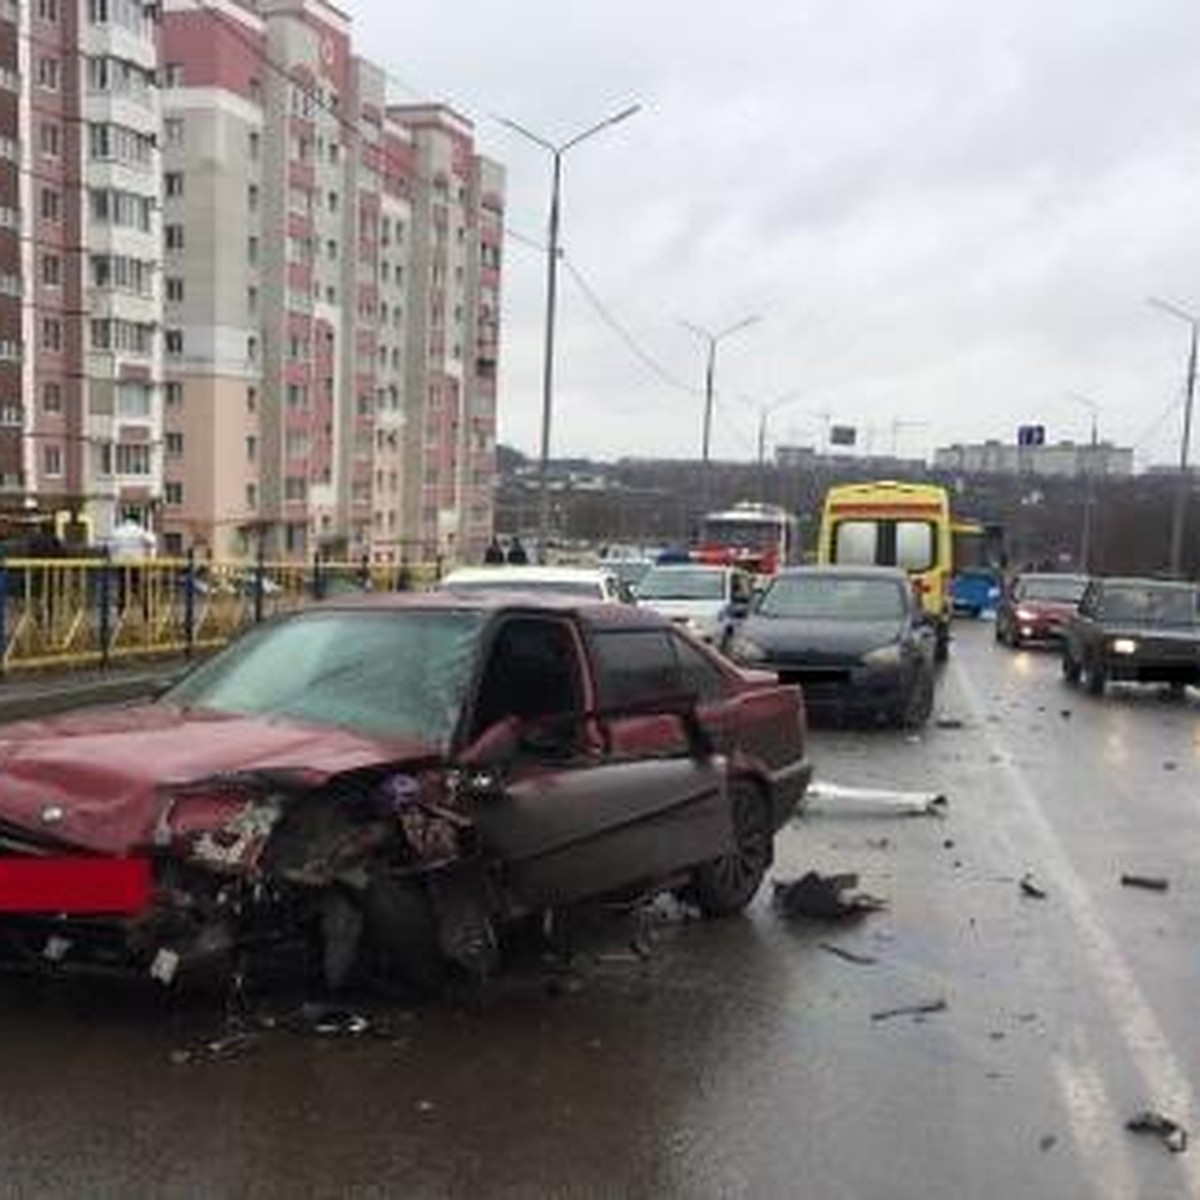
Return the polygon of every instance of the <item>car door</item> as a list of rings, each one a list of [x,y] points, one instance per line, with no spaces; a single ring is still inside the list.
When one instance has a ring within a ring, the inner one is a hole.
[[[1066,629],[1066,641],[1070,654],[1077,663],[1085,663],[1091,648],[1099,636],[1099,622],[1102,617],[1103,600],[1102,589],[1099,583],[1093,582],[1087,588],[1077,610],[1071,617]]]
[[[618,751],[620,720],[593,715],[606,696],[593,683],[578,625],[560,618],[523,616],[503,622],[490,646],[475,705],[484,726],[513,717],[522,723],[515,756],[504,766],[502,786],[477,802],[473,816],[486,853],[501,862],[504,885],[519,908],[554,907],[604,893],[637,888],[724,853],[732,846],[732,829],[726,796],[723,761],[710,753],[689,752],[687,738],[674,737],[673,753],[657,754],[671,740],[662,735],[629,754]],[[679,715],[657,714],[644,718],[682,731]]]

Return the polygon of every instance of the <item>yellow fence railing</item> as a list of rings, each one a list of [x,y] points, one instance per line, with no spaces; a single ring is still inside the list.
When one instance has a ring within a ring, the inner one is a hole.
[[[438,574],[434,564],[374,564],[318,560],[307,562],[215,562],[186,559],[152,559],[116,562],[101,558],[44,559],[0,558],[0,671],[57,666],[96,666],[139,657],[188,653],[216,648],[250,625],[274,615],[344,592],[413,590],[429,586]]]

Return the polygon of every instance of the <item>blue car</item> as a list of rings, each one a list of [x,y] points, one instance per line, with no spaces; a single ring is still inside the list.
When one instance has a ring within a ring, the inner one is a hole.
[[[978,617],[985,611],[995,611],[1000,601],[1002,588],[999,573],[988,567],[962,570],[954,576],[952,584],[952,601],[955,614]]]

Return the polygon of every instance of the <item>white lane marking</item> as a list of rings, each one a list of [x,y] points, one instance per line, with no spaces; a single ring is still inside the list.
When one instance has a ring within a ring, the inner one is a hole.
[[[1036,853],[1042,878],[1052,883],[1076,929],[1078,945],[1084,950],[1113,1023],[1125,1043],[1143,1090],[1140,1099],[1132,1100],[1130,1114],[1142,1107],[1155,1107],[1190,1130],[1195,1130],[1198,1109],[1195,1091],[1171,1049],[1170,1042],[1117,945],[1108,932],[1083,883],[1043,811],[1035,789],[989,724],[980,694],[956,659],[950,665],[957,685],[973,712],[974,723],[983,730],[991,752],[998,757],[994,767],[1008,778],[1009,790],[1030,833],[1030,849]],[[1176,1158],[1187,1196],[1200,1200],[1200,1157],[1189,1153]],[[1113,1138],[1127,1136],[1119,1124],[1113,1130]]]
[[[1129,1200],[1139,1193],[1128,1148],[1114,1131],[1120,1130],[1125,1121],[1115,1110],[1110,1096],[1093,1064],[1089,1062],[1085,1051],[1068,1059],[1060,1054],[1055,1056],[1053,1067],[1058,1090],[1068,1118],[1079,1161],[1087,1171],[1098,1195],[1115,1200]]]

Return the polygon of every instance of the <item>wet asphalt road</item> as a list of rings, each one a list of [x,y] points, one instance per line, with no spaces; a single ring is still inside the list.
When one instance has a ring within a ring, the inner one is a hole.
[[[1152,692],[1116,691],[1100,702],[1063,686],[1053,655],[995,649],[988,626],[965,626],[940,687],[938,711],[963,723],[912,739],[891,731],[817,730],[812,744],[820,775],[837,783],[942,789],[951,799],[946,819],[875,815],[833,804],[788,827],[779,844],[778,877],[809,869],[860,871],[864,889],[889,898],[890,908],[847,927],[785,922],[762,896],[750,918],[709,924],[660,913],[647,961],[627,952],[620,926],[593,937],[578,976],[552,987],[532,968],[505,982],[482,1010],[382,1008],[385,1036],[340,1039],[268,1031],[240,1055],[178,1063],[171,1055],[220,1029],[208,1003],[173,1004],[122,988],[0,985],[0,1196],[436,1196],[942,1198],[1200,1197],[1200,1145],[1180,1156],[1122,1129],[1133,1112],[1154,1106],[1200,1132],[1200,1041],[1195,1002],[1200,984],[1200,694],[1174,704]],[[941,998],[948,1008],[926,1016],[871,1020],[878,1009]],[[1164,894],[1121,887],[1123,870],[1168,877]],[[833,943],[877,960],[864,965],[839,958],[820,946]],[[1023,898],[1017,882],[1030,871],[1047,898]]]

